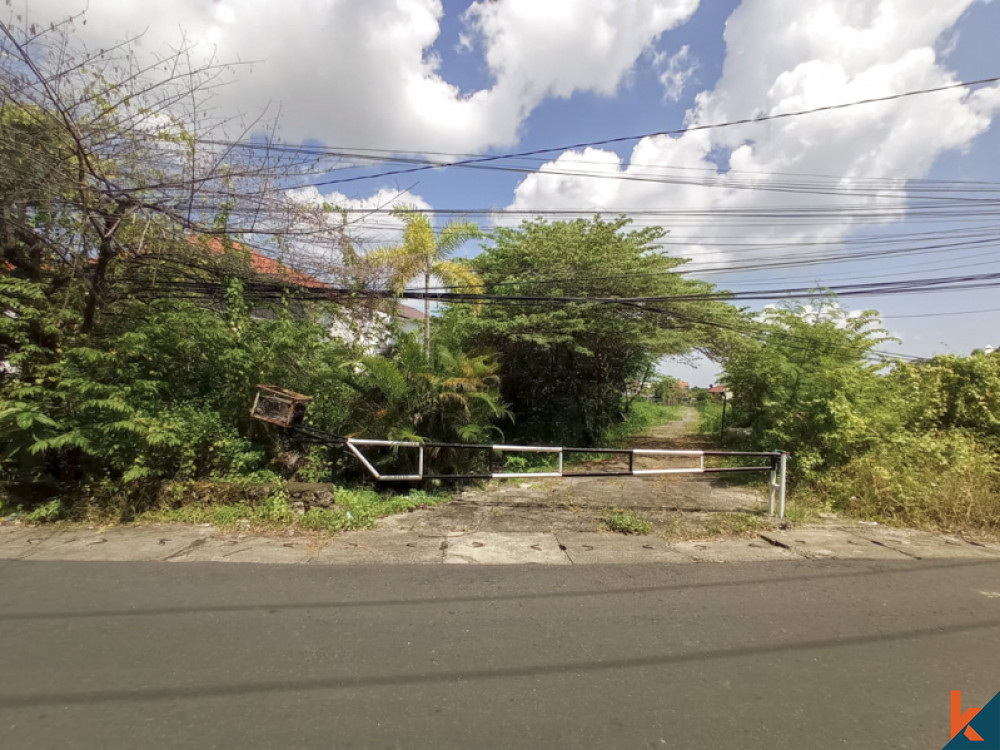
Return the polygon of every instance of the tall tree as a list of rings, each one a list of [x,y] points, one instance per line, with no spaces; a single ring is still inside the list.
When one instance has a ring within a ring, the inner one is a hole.
[[[475,314],[458,305],[450,310],[444,325],[467,348],[497,352],[504,398],[511,404],[520,438],[575,443],[596,443],[607,428],[622,416],[629,382],[640,379],[661,356],[699,349],[712,352],[725,334],[716,322],[732,319],[736,312],[728,304],[701,300],[686,301],[682,298],[714,291],[710,284],[691,280],[676,272],[685,261],[665,255],[656,243],[665,233],[658,227],[631,231],[625,218],[608,221],[599,218],[564,222],[527,221],[518,228],[498,228],[484,251],[471,262],[487,290],[499,296],[514,296],[520,300],[488,302]],[[601,300],[614,297],[635,300],[613,305]],[[673,301],[648,302],[640,298],[668,297]]]
[[[39,29],[11,14],[18,22],[0,22],[0,470],[18,474],[141,476],[164,446],[202,445],[211,454],[214,437],[241,429],[246,433],[246,404],[254,386],[269,370],[294,387],[302,374],[283,370],[275,363],[340,363],[350,354],[335,350],[320,326],[301,321],[266,324],[234,312],[241,294],[218,294],[220,279],[249,274],[251,261],[238,247],[293,253],[339,247],[344,227],[326,207],[307,204],[287,189],[290,181],[330,167],[290,150],[271,150],[268,136],[250,139],[264,124],[216,118],[209,99],[226,74],[225,66],[195,64],[193,51],[182,48],[159,58],[132,39],[94,53],[76,43],[72,31],[79,18]],[[191,291],[208,279],[215,282],[215,299]],[[310,263],[310,271],[338,272],[336,264],[320,269]]]
[[[288,189],[290,181],[331,167],[293,149],[272,150],[266,122],[217,117],[210,101],[214,88],[225,81],[229,67],[212,63],[198,64],[192,50],[184,47],[161,57],[145,49],[139,57],[137,38],[126,39],[109,49],[92,52],[75,42],[72,32],[79,16],[46,28],[0,21],[0,262],[13,276],[42,284],[48,297],[59,291],[61,308],[78,312],[76,324],[63,327],[63,332],[92,332],[102,309],[122,296],[115,293],[116,267],[160,259],[189,244],[190,236],[212,236],[284,255],[310,250],[310,270],[339,271],[339,263],[316,270],[316,247],[341,248],[344,228],[321,206],[308,204]],[[189,253],[180,265],[192,265]]]
[[[797,470],[806,476],[845,462],[870,449],[875,443],[901,426],[904,412],[898,389],[878,373],[886,365],[873,351],[889,338],[874,311],[848,316],[832,298],[819,297],[807,303],[790,303],[766,310],[756,325],[755,341],[732,352],[725,362],[724,380],[733,393],[734,418],[750,429],[750,436],[757,446],[767,450],[784,449],[795,453]]]
[[[375,251],[369,257],[376,264],[387,265],[391,278],[390,282],[396,292],[400,294],[414,278],[422,278],[425,294],[430,292],[432,278],[437,277],[446,285],[460,286],[468,293],[477,293],[482,291],[481,281],[471,266],[460,261],[452,260],[453,256],[466,241],[481,237],[481,231],[475,223],[451,221],[436,235],[427,215],[409,208],[400,208],[393,212],[404,221],[403,241],[399,246]],[[424,354],[430,360],[431,343],[430,299],[424,299]]]

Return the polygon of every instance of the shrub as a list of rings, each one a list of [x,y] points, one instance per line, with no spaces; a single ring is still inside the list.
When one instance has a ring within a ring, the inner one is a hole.
[[[967,433],[955,432],[916,434],[904,432],[886,437],[885,441],[867,453],[817,479],[812,488],[828,508],[847,512],[870,519],[951,531],[978,530],[1000,531],[1000,465],[996,455]]]

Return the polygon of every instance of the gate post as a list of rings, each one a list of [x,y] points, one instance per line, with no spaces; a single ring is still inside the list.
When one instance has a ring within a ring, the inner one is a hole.
[[[775,509],[776,491],[778,487],[777,481],[778,477],[777,474],[779,461],[777,455],[771,457],[771,466],[769,486],[769,516],[775,516]]]
[[[781,454],[780,463],[780,495],[779,518],[783,519],[785,515],[786,485],[786,477],[787,459],[788,455],[784,450]]]

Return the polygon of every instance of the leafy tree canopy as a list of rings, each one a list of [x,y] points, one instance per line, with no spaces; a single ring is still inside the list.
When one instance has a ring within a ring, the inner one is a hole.
[[[874,310],[858,315],[846,315],[832,298],[818,298],[809,303],[793,303],[765,311],[755,340],[734,350],[725,363],[725,382],[733,392],[733,403],[740,423],[749,427],[755,446],[768,450],[784,449],[795,453],[797,468],[808,474],[845,461],[866,450],[900,420],[897,394],[878,373],[886,364],[872,352],[880,344],[889,339]]]
[[[683,260],[666,255],[656,243],[665,233],[657,227],[631,231],[628,219],[605,220],[599,217],[562,222],[528,221],[516,228],[499,228],[473,263],[487,294],[531,299],[486,302],[480,307],[453,307],[442,325],[466,347],[497,353],[503,393],[514,413],[516,433],[523,438],[595,444],[604,430],[619,419],[628,383],[646,378],[659,357],[699,349],[713,351],[726,337],[726,331],[715,323],[734,320],[735,310],[724,303],[685,299],[714,291],[710,284],[689,279],[677,272]],[[614,297],[637,298],[634,302],[613,305],[591,300]],[[641,301],[652,296],[672,298],[661,302]],[[569,301],[550,298],[578,298]]]

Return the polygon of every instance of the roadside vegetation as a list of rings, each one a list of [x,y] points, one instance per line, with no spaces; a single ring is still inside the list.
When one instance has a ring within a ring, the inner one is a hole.
[[[1000,354],[979,352],[966,356],[941,356],[918,362],[893,361],[880,356],[877,349],[888,339],[875,312],[846,316],[833,299],[820,297],[809,304],[773,308],[760,323],[758,335],[733,352],[725,361],[725,381],[733,393],[729,423],[734,429],[727,434],[731,446],[764,450],[785,449],[792,454],[791,488],[799,505],[870,520],[962,532],[1000,533]],[[714,432],[718,429],[719,406],[710,404],[702,411],[703,427]]]
[[[650,521],[642,517],[638,512],[620,508],[610,508],[601,513],[601,524],[609,531],[629,535],[647,535],[652,531],[653,525]]]
[[[439,228],[415,209],[396,212],[405,229],[397,246],[374,250],[339,207],[305,199],[293,188],[336,167],[322,157],[233,144],[246,136],[244,123],[215,121],[205,105],[225,68],[189,69],[184,49],[154,67],[137,64],[129,43],[93,54],[75,46],[71,23],[41,29],[11,29],[0,45],[0,473],[2,510],[38,522],[63,518],[153,519],[257,526],[341,529],[369,525],[380,515],[438,501],[435,496],[376,493],[354,460],[249,417],[256,385],[273,384],[313,396],[307,424],[336,435],[464,443],[529,442],[570,446],[623,445],[630,435],[674,418],[680,405],[701,397],[701,428],[716,435],[721,427],[721,405],[655,372],[663,357],[699,351],[722,364],[731,399],[726,439],[733,448],[791,451],[791,489],[799,504],[869,519],[954,530],[1000,531],[1000,355],[983,353],[908,363],[889,361],[878,352],[887,339],[874,312],[846,316],[831,298],[752,314],[729,304],[713,285],[677,273],[686,261],[663,252],[661,228],[633,228],[625,217],[526,222],[484,233],[458,220]],[[226,499],[247,486],[280,488],[288,480],[336,484],[337,507],[295,515],[279,488],[252,503]],[[408,335],[394,323],[400,293],[415,281],[425,290],[440,282],[468,294],[426,312],[420,331]],[[439,449],[431,455],[437,473],[482,471],[484,457]],[[639,531],[643,521],[610,510],[605,525]],[[538,471],[534,457],[508,457],[511,470]],[[217,496],[195,500],[185,488],[208,482]],[[481,243],[471,261],[456,256],[467,242]],[[608,303],[611,298],[658,298],[656,304]],[[397,465],[404,456],[387,451],[377,461]]]
[[[345,528],[425,500],[374,492],[354,460],[249,417],[257,384],[272,383],[313,396],[308,424],[336,435],[468,443],[547,439],[590,445],[608,433],[619,436],[648,423],[650,406],[634,402],[629,389],[649,375],[660,356],[712,344],[714,330],[663,325],[663,314],[622,311],[591,303],[538,305],[529,311],[517,304],[457,305],[425,318],[422,330],[410,335],[394,327],[395,298],[412,281],[457,284],[473,292],[505,283],[525,294],[622,294],[635,290],[623,281],[568,281],[557,290],[536,283],[546,275],[594,276],[613,265],[631,273],[661,274],[683,262],[655,251],[659,230],[629,231],[627,221],[530,222],[483,238],[484,252],[472,262],[452,257],[461,244],[480,236],[475,226],[455,221],[437,231],[421,213],[399,211],[405,229],[399,246],[364,252],[337,207],[301,201],[289,187],[304,176],[324,174],[336,165],[300,156],[278,158],[269,150],[231,147],[243,123],[216,121],[202,109],[225,68],[190,69],[182,49],[158,66],[142,67],[132,56],[132,42],[94,54],[75,45],[71,21],[48,29],[9,28],[0,57],[0,312],[0,477],[2,510],[36,522],[64,518],[174,519],[276,523],[288,516],[278,492],[267,503],[229,503],[230,489],[304,481],[338,484],[337,510],[294,519],[295,524]],[[709,291],[710,285],[667,274],[643,284],[648,293]],[[438,450],[431,456],[439,473],[483,469],[470,454]],[[193,501],[159,499],[193,482],[212,485],[216,499]],[[378,461],[388,464],[404,459],[387,451]]]
[[[31,503],[30,510],[23,504],[6,508],[4,512],[20,510],[22,519],[28,523],[75,522],[96,526],[109,526],[127,523],[167,523],[210,524],[224,530],[269,533],[288,531],[307,532],[333,532],[371,528],[382,517],[432,506],[450,499],[450,493],[432,492],[417,489],[395,492],[380,492],[370,487],[350,487],[322,486],[331,496],[328,507],[309,507],[290,496],[299,485],[278,480],[268,482],[245,481],[157,482],[104,482]]]

